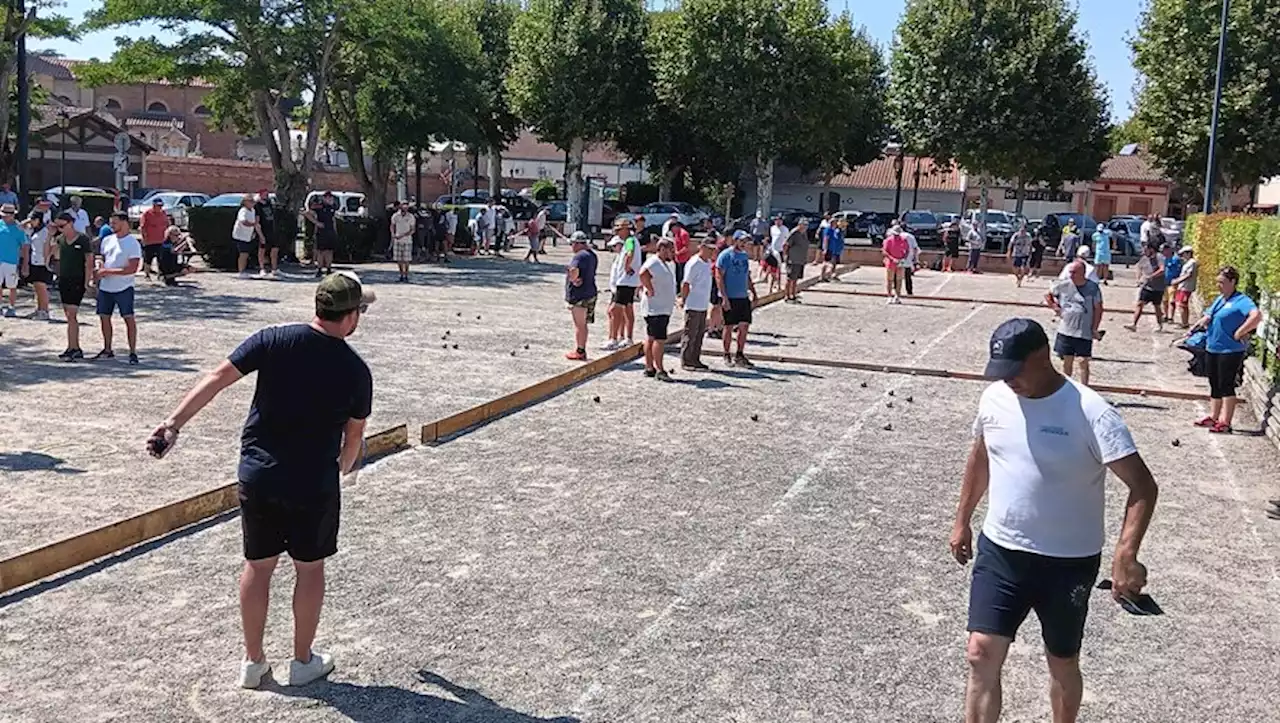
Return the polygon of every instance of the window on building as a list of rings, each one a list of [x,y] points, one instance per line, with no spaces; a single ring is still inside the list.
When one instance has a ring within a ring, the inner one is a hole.
[[[147,111],[154,112],[167,113],[168,111],[167,105],[160,101],[152,101],[147,107]]]
[[[211,112],[207,106],[201,104],[194,107],[193,114],[197,116],[210,116]]]
[[[115,98],[107,98],[103,105],[104,109],[117,111],[122,110],[122,106],[119,100]]]

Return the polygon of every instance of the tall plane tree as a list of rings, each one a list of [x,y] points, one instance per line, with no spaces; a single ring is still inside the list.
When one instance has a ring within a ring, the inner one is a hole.
[[[890,104],[892,121],[908,147],[941,160],[953,160],[968,171],[986,178],[1008,179],[1017,182],[1019,213],[1026,183],[1058,183],[1095,178],[1107,153],[1109,122],[1106,94],[1090,65],[1085,42],[1075,29],[1076,17],[1063,0],[1022,0],[1018,3],[965,0],[908,0],[892,52]]]
[[[530,0],[526,10],[518,16],[511,33],[513,58],[507,84],[512,109],[544,139],[566,152],[566,188],[570,219],[577,220],[582,193],[582,165],[587,144],[616,140],[636,121],[635,108],[646,106],[652,91],[649,66],[644,51],[646,25],[641,0]]]

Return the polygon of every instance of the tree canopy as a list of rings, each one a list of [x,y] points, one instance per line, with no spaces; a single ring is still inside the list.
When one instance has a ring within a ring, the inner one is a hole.
[[[1222,2],[1188,2],[1184,0],[1151,0],[1141,16],[1138,32],[1133,41],[1134,63],[1141,76],[1136,117],[1149,134],[1149,149],[1168,174],[1191,186],[1202,184],[1207,164],[1208,140],[1214,90]],[[1280,175],[1280,4],[1267,0],[1236,0],[1231,7],[1224,90],[1220,113],[1217,158],[1218,188],[1255,184],[1261,178]]]
[[[1054,184],[1095,177],[1107,155],[1109,121],[1106,94],[1090,64],[1084,39],[1075,31],[1076,17],[1063,0],[1032,0],[980,2],[965,0],[909,0],[892,50],[890,100],[892,122],[909,150],[943,160],[952,159],[971,172],[994,178]]]

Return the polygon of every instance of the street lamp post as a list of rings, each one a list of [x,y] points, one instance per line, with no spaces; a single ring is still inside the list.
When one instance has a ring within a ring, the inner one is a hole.
[[[1207,167],[1204,188],[1204,198],[1203,211],[1207,214],[1212,212],[1213,208],[1212,198],[1216,160],[1216,144],[1218,133],[1219,112],[1223,93],[1226,48],[1228,37],[1228,23],[1230,4],[1230,0],[1223,0],[1221,18],[1214,101],[1212,109],[1210,134],[1207,158]]]
[[[59,206],[65,208],[66,200],[65,168],[66,154],[66,147],[68,136],[67,132],[69,127],[70,119],[68,113],[64,110],[60,110],[57,115],[57,124],[61,131],[60,145],[61,151],[60,156],[60,185]]]

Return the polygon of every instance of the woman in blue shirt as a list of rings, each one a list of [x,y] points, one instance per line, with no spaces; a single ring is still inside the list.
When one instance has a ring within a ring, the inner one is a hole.
[[[1239,273],[1233,266],[1224,266],[1216,277],[1220,295],[1206,310],[1200,321],[1192,327],[1192,331],[1202,330],[1206,331],[1207,371],[1211,393],[1210,415],[1196,422],[1196,426],[1207,427],[1213,433],[1231,433],[1231,424],[1237,403],[1236,382],[1244,360],[1250,334],[1257,328],[1261,320],[1261,314],[1253,301],[1246,295],[1238,291]]]

